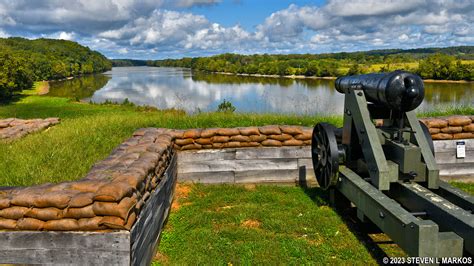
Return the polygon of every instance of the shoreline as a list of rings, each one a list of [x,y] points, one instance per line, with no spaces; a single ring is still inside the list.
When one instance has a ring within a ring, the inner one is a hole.
[[[286,75],[282,76],[278,75],[253,74],[243,73],[217,72],[206,72],[209,73],[213,74],[230,75],[238,76],[251,77],[256,77],[275,78],[279,78],[300,79],[309,79],[330,80],[334,80],[338,78],[336,77],[319,77],[315,76],[293,75]],[[422,80],[426,83],[474,83],[474,81],[460,80],[440,80],[428,79],[424,79]],[[201,71],[199,72],[203,72],[205,71]]]

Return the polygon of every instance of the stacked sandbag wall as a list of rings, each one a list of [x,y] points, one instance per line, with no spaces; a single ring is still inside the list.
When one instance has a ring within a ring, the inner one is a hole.
[[[444,117],[430,118],[424,118],[420,119],[428,128],[433,140],[440,140],[463,139],[470,139],[474,138],[474,116],[461,116],[457,115],[455,116]]]
[[[298,146],[310,145],[311,141],[312,129],[307,127],[293,126],[263,126],[261,127],[220,128],[180,130],[175,131],[176,140],[175,141],[175,147],[179,150],[211,149],[230,148],[265,147]]]
[[[158,185],[174,153],[172,146],[173,137],[170,130],[160,129],[144,129],[136,132],[133,137],[126,141],[113,151],[109,157],[95,165],[86,177],[78,181],[55,184],[46,184],[24,188],[0,189],[0,229],[16,230],[79,231],[91,231],[106,229],[121,229],[130,230],[141,210],[153,191]]]
[[[35,119],[31,119],[27,120],[14,118],[9,118],[7,119],[0,119],[0,141],[11,141],[22,137],[28,134],[39,131],[43,130],[59,123],[60,123],[59,118]]]

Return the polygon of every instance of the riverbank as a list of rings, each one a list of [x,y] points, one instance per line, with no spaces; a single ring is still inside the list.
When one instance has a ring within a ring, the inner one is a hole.
[[[314,76],[294,75],[273,75],[255,74],[241,73],[219,72],[212,72],[212,74],[232,75],[237,76],[256,77],[277,78],[303,79],[311,79],[330,80],[334,80],[338,78],[336,77],[318,77]],[[474,83],[474,81],[458,80],[441,80],[427,79],[422,80],[426,83]]]

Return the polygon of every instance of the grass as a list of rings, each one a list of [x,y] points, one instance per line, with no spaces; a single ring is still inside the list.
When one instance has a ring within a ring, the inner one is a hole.
[[[341,217],[328,204],[327,195],[318,189],[304,189],[296,187],[274,186],[266,186],[194,185],[188,188],[180,185],[177,190],[174,207],[162,235],[160,246],[154,264],[193,265],[254,264],[338,264],[351,262],[375,264],[376,260],[371,252],[371,245],[366,246],[351,230]]]
[[[154,259],[153,265],[223,265],[244,264],[249,265],[274,264],[287,265],[312,264],[381,264],[383,257],[399,257],[406,256],[403,250],[388,237],[372,225],[359,222],[353,209],[349,210],[335,209],[329,206],[328,193],[317,188],[305,188],[290,186],[258,185],[208,185],[183,183],[177,185],[171,213],[163,231],[158,251]],[[469,193],[474,194],[474,186],[463,183],[454,183],[455,186],[466,189]]]

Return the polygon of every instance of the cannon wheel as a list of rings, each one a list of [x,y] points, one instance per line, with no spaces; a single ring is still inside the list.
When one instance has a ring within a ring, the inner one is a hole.
[[[333,125],[326,123],[318,123],[314,128],[312,136],[312,156],[313,166],[319,186],[325,190],[337,184],[338,176],[339,163],[338,156],[338,147],[336,139],[335,130],[336,129]]]
[[[433,141],[432,138],[432,137],[427,126],[424,123],[420,122],[419,122],[424,134],[426,138],[431,151],[434,157],[435,154]]]

